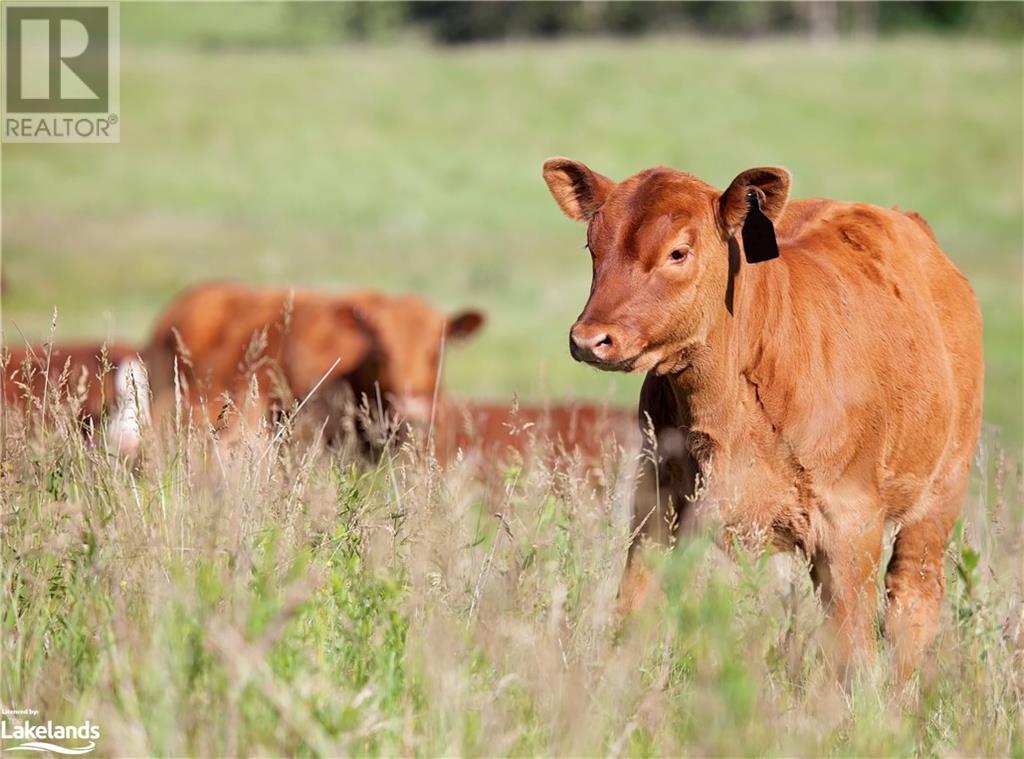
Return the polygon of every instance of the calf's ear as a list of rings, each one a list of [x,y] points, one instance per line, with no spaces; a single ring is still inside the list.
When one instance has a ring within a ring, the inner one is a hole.
[[[775,167],[763,167],[746,170],[737,176],[719,199],[719,218],[726,235],[730,238],[740,231],[747,263],[758,263],[776,258],[779,254],[774,225],[782,213],[788,198],[790,182],[790,173],[784,169]]]
[[[446,338],[450,340],[462,340],[471,336],[479,330],[483,325],[485,321],[485,317],[481,312],[474,310],[467,310],[449,318],[446,327]]]
[[[557,157],[546,160],[543,169],[543,176],[552,195],[563,212],[570,218],[577,221],[588,221],[601,206],[615,184],[612,180],[590,169],[582,163],[565,158]]]

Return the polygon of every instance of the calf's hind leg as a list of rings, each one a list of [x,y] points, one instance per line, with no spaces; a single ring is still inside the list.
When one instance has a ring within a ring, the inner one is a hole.
[[[945,587],[944,566],[945,547],[954,521],[953,514],[932,514],[923,520],[901,527],[895,538],[892,556],[887,568],[885,581],[888,603],[884,626],[884,634],[892,649],[897,676],[902,681],[911,676],[919,664],[925,650],[933,642],[938,630]]]

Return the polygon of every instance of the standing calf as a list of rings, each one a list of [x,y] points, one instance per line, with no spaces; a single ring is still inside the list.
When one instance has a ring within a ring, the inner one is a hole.
[[[919,216],[864,204],[817,199],[787,201],[791,176],[781,168],[758,168],[742,172],[723,193],[690,174],[667,168],[650,169],[617,183],[568,158],[553,158],[543,166],[546,184],[566,216],[585,223],[594,272],[590,296],[570,335],[572,357],[602,369],[647,373],[640,397],[640,415],[653,421],[660,450],[651,452],[655,470],[644,474],[633,511],[640,537],[630,549],[619,602],[628,609],[641,601],[649,582],[637,554],[641,538],[664,544],[702,509],[716,510],[730,535],[763,537],[776,549],[803,551],[835,628],[841,667],[873,656],[876,579],[886,520],[899,526],[885,580],[888,600],[884,629],[902,676],[911,673],[937,632],[944,587],[943,551],[964,499],[980,425],[983,376],[981,320],[973,292]],[[670,496],[656,504],[657,486]]]

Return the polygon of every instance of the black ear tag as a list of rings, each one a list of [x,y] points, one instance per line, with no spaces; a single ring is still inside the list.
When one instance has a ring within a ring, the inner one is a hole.
[[[742,237],[746,260],[751,264],[763,262],[779,257],[779,253],[774,226],[770,219],[765,215],[761,209],[757,192],[752,190],[747,194],[748,206],[748,213],[742,229]]]

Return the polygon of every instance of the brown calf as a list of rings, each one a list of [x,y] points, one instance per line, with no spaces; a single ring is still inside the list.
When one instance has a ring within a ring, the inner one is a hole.
[[[136,355],[136,349],[122,344],[85,344],[54,346],[48,350],[46,346],[36,345],[10,350],[3,372],[3,399],[6,404],[28,404],[41,406],[45,394],[58,399],[80,401],[78,416],[87,431],[95,429],[104,415],[114,411],[118,395],[115,381],[117,366]]]
[[[206,420],[219,427],[227,399],[256,418],[308,396],[317,386],[316,399],[328,402],[339,391],[367,397],[372,406],[379,404],[411,421],[429,421],[438,381],[442,343],[456,342],[474,333],[484,321],[481,314],[470,310],[449,319],[419,298],[358,291],[339,296],[329,293],[254,287],[231,283],[211,283],[192,288],[177,298],[159,319],[145,356],[155,400],[155,414],[165,413],[174,400],[174,362],[189,402],[205,410]],[[248,400],[255,383],[256,401]]]
[[[841,666],[873,656],[876,579],[886,520],[899,526],[886,576],[887,604],[885,627],[901,675],[910,673],[937,632],[944,586],[943,550],[963,502],[981,417],[983,368],[980,313],[969,283],[942,252],[929,227],[919,216],[864,204],[819,199],[787,201],[791,176],[781,168],[759,168],[742,172],[723,193],[695,177],[666,167],[646,170],[618,184],[575,161],[556,157],[545,164],[544,177],[562,211],[585,223],[594,272],[590,298],[571,332],[572,356],[600,368],[647,373],[639,404],[659,430],[661,462],[637,497],[634,515],[638,522],[657,509],[640,531],[650,541],[666,543],[676,524],[693,521],[694,512],[715,509],[732,535],[763,536],[778,550],[801,550],[812,562],[814,579],[836,627]],[[638,604],[648,583],[633,545],[620,593],[624,606]],[[669,502],[652,504],[657,480]]]

